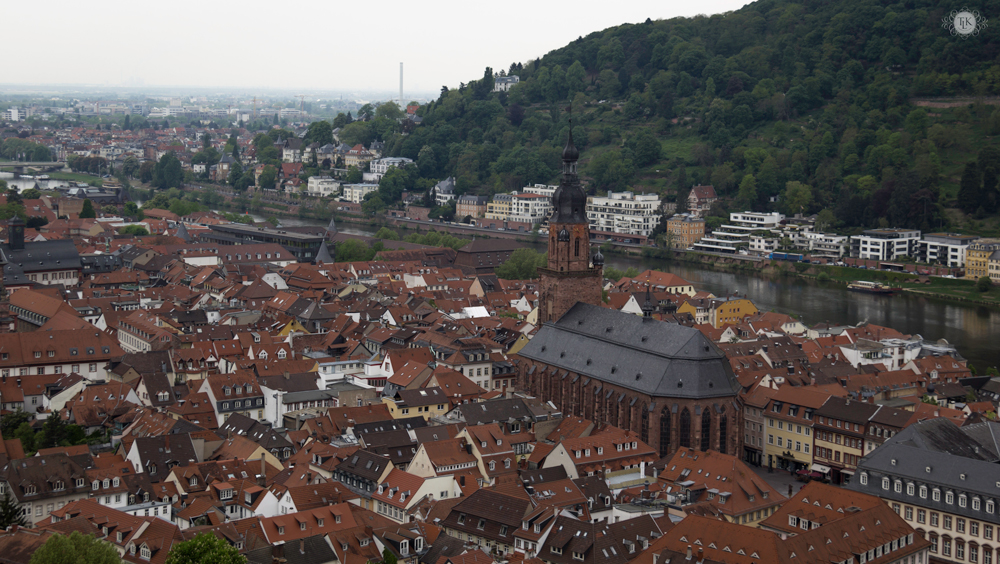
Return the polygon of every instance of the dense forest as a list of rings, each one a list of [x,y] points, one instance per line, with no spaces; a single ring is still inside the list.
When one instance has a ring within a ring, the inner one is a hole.
[[[660,193],[667,202],[684,202],[691,185],[712,183],[723,200],[713,214],[717,223],[729,210],[777,210],[786,213],[818,213],[824,227],[850,233],[867,227],[888,226],[994,232],[1000,200],[1000,154],[995,141],[1000,132],[998,44],[993,27],[964,40],[941,26],[952,6],[924,0],[894,3],[865,0],[815,1],[761,0],[728,14],[623,25],[590,34],[536,60],[514,63],[506,70],[486,68],[483,76],[454,88],[443,87],[439,98],[418,110],[424,123],[409,131],[362,121],[345,124],[340,137],[346,141],[383,140],[389,155],[413,158],[417,165],[395,180],[401,188],[424,190],[437,179],[455,175],[458,191],[487,195],[558,180],[560,154],[572,120],[574,138],[582,153],[581,167],[590,193],[614,189]],[[516,74],[522,80],[508,92],[493,92],[494,76]],[[976,7],[985,14],[1000,14],[1000,0]],[[936,104],[921,108],[921,99]]]

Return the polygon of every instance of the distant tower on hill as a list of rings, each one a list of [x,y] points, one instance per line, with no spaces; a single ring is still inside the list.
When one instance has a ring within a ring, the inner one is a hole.
[[[546,268],[539,269],[541,280],[539,322],[543,323],[557,320],[579,301],[598,306],[601,302],[604,258],[599,251],[591,260],[589,222],[586,215],[586,196],[581,186],[577,172],[578,151],[573,142],[571,123],[568,141],[562,155],[563,165],[562,178],[559,186],[553,194],[553,211],[549,221],[548,261]]]

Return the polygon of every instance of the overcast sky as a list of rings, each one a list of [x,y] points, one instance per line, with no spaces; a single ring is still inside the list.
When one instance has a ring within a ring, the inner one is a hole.
[[[682,2],[676,0],[588,1],[566,2],[515,0],[487,3],[445,0],[422,2],[388,0],[356,3],[308,0],[284,2],[193,0],[158,2],[113,0],[52,0],[45,2],[5,2],[3,42],[8,54],[0,68],[0,84],[33,84],[128,85],[139,79],[145,86],[189,86],[232,89],[276,88],[307,91],[398,91],[399,62],[405,62],[405,96],[438,91],[443,84],[451,87],[482,76],[484,67],[508,68],[511,62],[536,58],[581,36],[619,24],[732,11],[748,3],[742,0],[709,0]]]

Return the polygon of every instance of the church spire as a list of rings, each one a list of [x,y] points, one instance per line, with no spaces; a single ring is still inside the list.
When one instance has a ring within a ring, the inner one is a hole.
[[[577,173],[577,162],[579,158],[579,152],[575,145],[573,140],[572,129],[573,125],[571,111],[570,107],[569,130],[567,143],[562,153],[563,167],[563,177],[565,181],[566,175],[571,175],[575,176]]]
[[[571,118],[567,143],[562,153],[563,169],[562,178],[559,186],[552,195],[553,211],[549,221],[550,226],[554,224],[589,224],[586,214],[586,208],[587,198],[581,186],[577,173],[577,164],[579,157],[579,152],[573,141],[572,132],[572,120]]]

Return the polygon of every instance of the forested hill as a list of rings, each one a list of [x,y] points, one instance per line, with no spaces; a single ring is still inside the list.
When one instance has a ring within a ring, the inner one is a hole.
[[[899,4],[866,0],[814,1],[761,0],[730,14],[623,25],[591,34],[533,61],[515,63],[508,69],[486,69],[484,76],[456,89],[443,88],[439,98],[419,110],[424,123],[408,134],[386,138],[389,154],[416,159],[418,166],[406,181],[408,188],[425,189],[433,179],[454,175],[460,191],[488,195],[558,178],[559,156],[570,126],[566,106],[573,105],[574,138],[583,153],[582,169],[591,191],[630,189],[663,194],[668,201],[682,200],[692,185],[712,183],[726,202],[716,213],[746,209],[820,213],[824,223],[843,232],[877,225],[986,232],[997,229],[999,152],[995,143],[1000,130],[1000,71],[996,25],[964,40],[942,27],[942,17],[960,6],[919,0]],[[521,81],[508,93],[493,93],[494,74],[519,74]],[[1000,0],[992,0],[975,7],[986,17],[1000,17]],[[933,100],[932,106],[919,107],[920,100]]]

